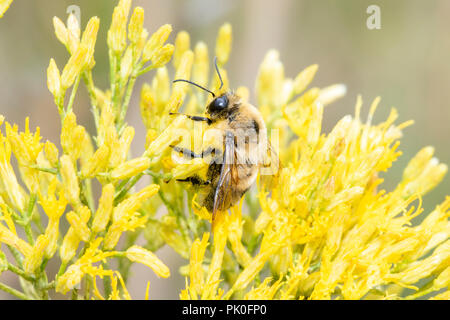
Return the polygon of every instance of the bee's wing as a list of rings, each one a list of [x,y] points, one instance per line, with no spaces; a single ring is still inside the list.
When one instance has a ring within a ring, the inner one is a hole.
[[[237,183],[236,160],[235,150],[234,135],[230,132],[226,132],[225,138],[225,142],[222,165],[220,175],[217,186],[215,191],[213,208],[212,217],[212,221],[214,224],[214,218],[217,211],[224,210],[232,201],[232,194],[233,186]]]

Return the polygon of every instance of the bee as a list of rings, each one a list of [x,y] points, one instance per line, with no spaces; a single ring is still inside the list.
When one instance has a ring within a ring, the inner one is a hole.
[[[180,153],[189,158],[211,158],[206,175],[206,180],[196,175],[177,181],[189,182],[193,185],[202,188],[199,199],[200,205],[206,208],[212,215],[212,224],[218,211],[225,211],[238,202],[256,180],[260,168],[270,167],[273,173],[274,164],[278,165],[278,158],[267,138],[267,131],[265,123],[258,109],[234,93],[226,92],[218,96],[213,92],[193,82],[183,79],[178,79],[173,82],[183,81],[198,87],[210,93],[214,99],[207,105],[205,116],[199,116],[176,113],[169,113],[173,115],[183,115],[192,120],[205,122],[209,128],[214,130],[217,143],[198,154],[191,150],[172,145],[173,150]],[[221,85],[219,90],[224,86],[215,58],[215,66]]]

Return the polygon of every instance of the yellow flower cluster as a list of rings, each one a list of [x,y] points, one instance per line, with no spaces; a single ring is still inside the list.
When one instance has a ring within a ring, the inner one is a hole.
[[[131,0],[123,0],[115,8],[111,27],[108,33],[108,44],[113,67],[111,71],[112,81],[110,90],[103,91],[94,86],[91,71],[95,64],[94,51],[100,21],[96,16],[89,20],[83,32],[75,16],[71,14],[65,24],[56,16],[53,21],[57,39],[66,46],[70,56],[61,73],[52,58],[47,73],[47,83],[61,116],[61,151],[50,141],[42,142],[38,128],[32,133],[27,117],[24,132],[20,132],[17,125],[5,124],[5,135],[0,134],[0,174],[1,178],[0,209],[0,240],[13,254],[16,264],[6,260],[6,256],[1,252],[1,270],[13,271],[26,280],[23,285],[24,293],[2,285],[2,289],[21,298],[37,299],[48,298],[48,290],[53,289],[64,294],[72,290],[72,297],[77,297],[79,288],[84,288],[84,298],[130,298],[124,282],[124,272],[110,269],[108,259],[116,259],[145,264],[161,277],[167,278],[170,274],[168,267],[150,250],[134,244],[118,245],[121,237],[145,226],[151,214],[140,208],[159,191],[159,185],[151,184],[137,192],[133,191],[137,175],[141,175],[155,163],[147,151],[143,156],[132,159],[128,158],[130,145],[134,136],[134,129],[126,124],[124,118],[133,86],[138,75],[162,66],[169,61],[173,52],[173,44],[164,44],[171,30],[169,25],[164,26],[151,36],[143,27],[143,8],[135,8],[130,18]],[[85,128],[79,124],[73,111],[74,98],[81,78],[86,85],[90,94],[98,134],[92,137]],[[45,269],[47,264],[58,253],[62,263],[54,281],[49,281]],[[97,206],[93,196],[92,179],[97,179],[101,186],[101,195]],[[11,163],[12,153],[17,160],[20,175],[17,175]],[[97,287],[96,278],[104,279],[104,293],[100,292]],[[70,227],[64,232],[60,227],[64,215]],[[22,239],[16,229],[17,225],[25,229],[26,239]],[[42,214],[47,216],[47,227],[42,226]],[[70,98],[64,98],[69,91]]]
[[[437,299],[448,299],[450,282],[450,197],[417,224],[413,219],[422,214],[422,196],[436,186],[447,172],[447,166],[436,160],[432,146],[422,149],[405,168],[402,180],[393,191],[383,190],[379,173],[388,170],[401,153],[398,148],[403,129],[413,122],[395,123],[398,113],[393,109],[385,122],[373,125],[372,120],[380,98],[371,103],[367,120],[359,118],[363,100],[358,97],[354,116],[345,116],[328,135],[321,131],[324,108],[345,94],[345,85],[337,84],[324,88],[309,87],[318,69],[317,65],[310,66],[293,78],[287,78],[277,50],[269,51],[262,62],[256,80],[256,103],[266,123],[269,137],[283,164],[272,184],[266,184],[262,178],[228,214],[218,214],[211,230],[211,214],[197,204],[195,189],[176,181],[195,175],[204,176],[209,166],[201,159],[183,160],[169,147],[176,144],[191,146],[198,154],[204,149],[203,136],[206,126],[171,114],[183,108],[185,114],[201,115],[212,96],[183,82],[172,83],[168,63],[171,59],[175,79],[191,80],[219,94],[220,82],[215,70],[210,71],[211,61],[207,45],[201,41],[192,46],[189,34],[183,30],[176,35],[174,45],[166,43],[172,30],[171,25],[164,25],[151,35],[144,27],[144,9],[131,7],[131,0],[120,0],[114,10],[107,38],[110,62],[110,81],[108,90],[95,87],[92,74],[99,18],[91,17],[83,31],[75,16],[70,15],[65,23],[58,18],[53,19],[56,37],[67,49],[70,58],[61,70],[51,58],[47,72],[47,84],[61,117],[60,149],[50,141],[42,142],[38,127],[33,133],[27,118],[24,131],[6,122],[0,140],[0,272],[14,272],[21,278],[22,292],[0,283],[0,289],[22,299],[47,299],[55,292],[85,299],[131,299],[126,284],[132,262],[144,264],[160,277],[167,278],[172,273],[154,252],[167,244],[188,262],[178,270],[186,279],[186,288],[180,292],[181,299],[414,299],[429,295]],[[140,110],[146,130],[146,143],[140,155],[131,157],[130,146],[136,131],[125,121],[136,78],[154,69],[156,75],[141,89]],[[229,90],[229,83],[225,67],[230,55],[232,42],[232,25],[224,24],[218,31],[215,54],[224,85],[221,90]],[[92,134],[78,122],[74,110],[75,95],[81,82],[85,84],[89,94],[96,132]],[[51,280],[45,266],[58,255],[61,262],[58,273]],[[145,175],[153,181],[138,191],[134,186]],[[238,86],[234,92],[247,101],[250,89]],[[0,1],[0,16],[12,2]],[[2,250],[9,250],[14,261],[9,261]],[[135,243],[141,234],[145,244],[140,246]],[[97,185],[101,187],[98,200],[94,196]],[[12,165],[12,155],[16,158],[17,168]],[[406,294],[404,288],[413,289]]]
[[[223,299],[234,298],[257,299],[372,299],[417,298],[430,293],[446,290],[436,298],[448,298],[450,254],[450,222],[450,196],[418,225],[412,225],[412,219],[421,214],[422,196],[440,182],[447,171],[447,166],[433,157],[434,149],[430,147],[423,148],[409,163],[404,172],[403,179],[392,192],[379,188],[384,179],[379,178],[379,173],[387,170],[402,152],[397,150],[402,132],[412,121],[396,124],[397,112],[393,109],[385,122],[374,126],[372,119],[379,102],[379,97],[371,104],[367,121],[360,120],[362,100],[358,97],[354,116],[347,116],[340,120],[329,134],[321,133],[321,126],[324,107],[345,93],[345,86],[337,84],[323,89],[315,88],[307,89],[318,68],[313,65],[300,72],[295,79],[285,78],[283,66],[276,51],[269,51],[261,65],[256,84],[258,103],[270,132],[275,132],[282,165],[277,182],[267,191],[261,182],[257,191],[246,196],[249,210],[256,215],[245,216],[242,205],[231,208],[231,215],[222,218],[213,239],[212,257],[208,265],[205,255],[209,235],[205,234],[200,242],[198,238],[192,245],[189,267],[189,282],[179,297],[186,299]],[[414,293],[407,296],[402,295],[402,288],[415,289]],[[207,268],[209,274],[205,277],[200,266]],[[419,280],[426,280],[426,284],[418,287]],[[220,288],[219,281],[227,284]]]

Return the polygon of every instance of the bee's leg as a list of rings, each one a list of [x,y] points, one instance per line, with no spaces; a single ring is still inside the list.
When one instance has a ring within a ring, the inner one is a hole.
[[[177,181],[182,182],[189,182],[193,184],[194,185],[207,185],[211,184],[211,181],[207,180],[203,180],[197,176],[193,176],[183,179],[177,179]]]
[[[216,154],[220,153],[220,151],[214,148],[210,147],[205,150],[200,154],[198,154],[191,150],[186,148],[181,148],[176,146],[170,145],[170,147],[174,149],[177,152],[183,153],[185,155],[190,156],[190,158],[202,158],[212,154],[216,155]]]
[[[208,123],[209,126],[212,122],[212,120],[210,118],[199,116],[185,115],[187,114],[175,113],[171,112],[168,114],[173,115],[183,115],[190,119],[194,121],[204,121]]]
[[[221,153],[221,151],[217,149],[212,147],[208,147],[207,149],[202,152],[202,157],[205,157],[212,154],[213,156],[218,155],[222,154]]]
[[[187,156],[190,158],[202,158],[202,154],[198,154],[191,150],[186,148],[181,148],[176,146],[170,145],[170,147],[174,149],[177,152],[183,153],[183,155]]]

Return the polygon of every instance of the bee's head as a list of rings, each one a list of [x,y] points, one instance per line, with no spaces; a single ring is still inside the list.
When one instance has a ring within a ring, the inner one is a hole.
[[[226,110],[226,107],[227,109],[229,104],[229,100],[226,93],[222,95],[217,97],[213,99],[211,103],[207,106],[207,113],[212,115],[219,114]]]
[[[209,92],[212,96],[214,98],[211,103],[207,107],[207,113],[212,116],[210,117],[214,120],[225,117],[229,114],[230,110],[229,111],[230,98],[233,98],[233,94],[228,93],[224,93],[219,96],[216,96],[215,93],[204,87],[191,81],[183,79],[177,79],[172,82],[178,82],[180,81],[189,83],[198,87],[205,91]],[[216,71],[219,78],[221,84],[218,90],[221,90],[224,84],[221,76],[219,70],[217,63],[217,57],[215,57],[214,62]]]

